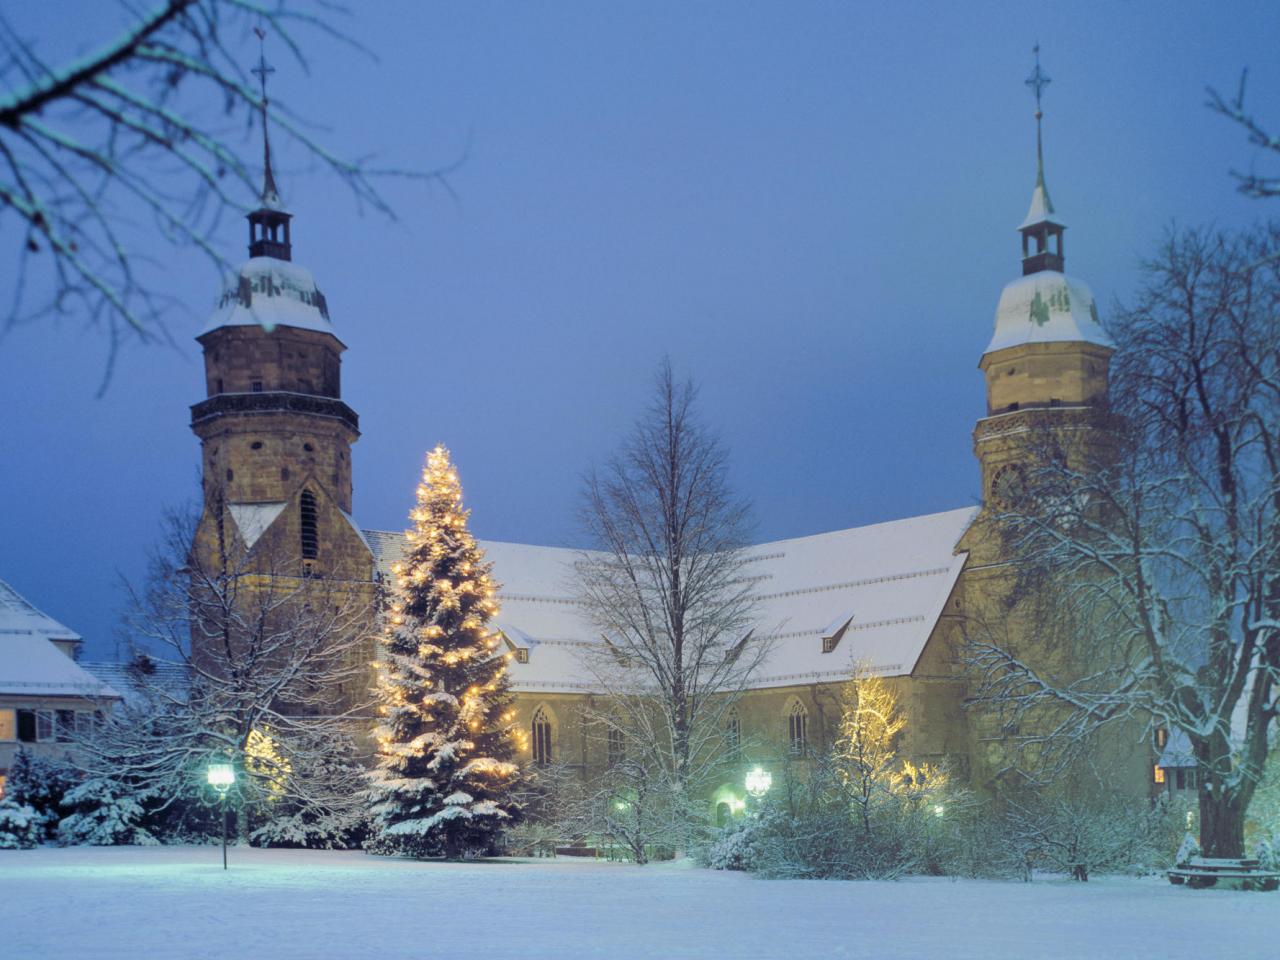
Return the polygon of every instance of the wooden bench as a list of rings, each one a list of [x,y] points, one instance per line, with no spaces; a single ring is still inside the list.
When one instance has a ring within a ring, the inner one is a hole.
[[[1185,863],[1178,865],[1167,873],[1170,882],[1176,885],[1184,884],[1194,890],[1220,885],[1234,889],[1271,891],[1280,887],[1280,871],[1263,869],[1259,860],[1252,858],[1239,859],[1192,857]]]

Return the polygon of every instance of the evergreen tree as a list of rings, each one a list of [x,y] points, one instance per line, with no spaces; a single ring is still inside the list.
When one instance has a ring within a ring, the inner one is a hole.
[[[16,753],[8,771],[5,792],[6,798],[19,806],[27,806],[35,810],[42,839],[53,839],[62,813],[61,808],[64,795],[78,782],[78,774],[66,757],[56,758],[37,756],[21,746]]]
[[[129,785],[109,778],[94,777],[67,791],[62,806],[70,812],[58,824],[57,835],[59,842],[65,845],[156,845],[159,841],[143,825],[148,813],[145,802],[146,798],[135,794]]]
[[[515,793],[520,770],[512,760],[514,730],[505,655],[499,652],[499,639],[487,624],[497,610],[490,567],[467,527],[469,512],[461,508],[461,487],[447,450],[439,445],[428,456],[407,537],[406,559],[395,567],[397,581],[386,616],[381,643],[378,690],[383,721],[376,730],[380,750],[369,796],[377,836],[369,846],[374,852],[455,858],[493,853],[500,831],[518,821],[521,811]]]

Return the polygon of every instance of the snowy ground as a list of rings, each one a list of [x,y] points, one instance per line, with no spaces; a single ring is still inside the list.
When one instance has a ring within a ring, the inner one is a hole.
[[[566,860],[453,865],[391,861],[350,853],[232,849],[230,871],[222,872],[218,848],[83,848],[0,851],[0,956],[17,960],[81,958],[268,960],[343,958],[740,958],[930,958],[1000,960],[1019,958],[1141,957],[1252,960],[1280,957],[1280,893],[1189,891],[1156,879],[1103,879],[1083,885],[1053,879],[1027,884],[926,879],[887,883],[768,881],[674,864],[645,867]]]

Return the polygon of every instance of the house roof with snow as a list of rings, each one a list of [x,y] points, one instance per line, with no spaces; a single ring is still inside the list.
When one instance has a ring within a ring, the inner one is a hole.
[[[759,600],[753,630],[773,641],[767,659],[752,673],[751,686],[765,688],[846,679],[861,662],[883,676],[906,675],[912,672],[959,576],[967,555],[954,550],[977,510],[967,508],[816,535],[764,543],[751,549],[753,574],[759,577]],[[480,541],[500,586],[500,612],[494,622],[512,644],[528,651],[528,662],[510,661],[513,688],[522,692],[584,692],[597,687],[586,664],[587,654],[604,643],[575,599],[573,563],[581,554],[573,549]],[[392,564],[403,558],[403,534],[365,530],[380,571],[390,579]],[[837,639],[833,651],[824,654],[824,638]]]
[[[190,685],[190,674],[183,664],[141,658],[131,663],[108,661],[83,661],[80,665],[89,673],[118,692],[127,705],[141,708],[149,705],[159,698],[177,702],[185,701]]]
[[[48,640],[78,643],[82,641],[82,636],[38,609],[6,582],[0,579],[0,644],[12,637],[36,636]]]
[[[99,699],[114,699],[119,695],[107,684],[87,672],[54,643],[81,642],[81,636],[38,609],[4,581],[0,581],[0,695],[23,696],[81,696]]]

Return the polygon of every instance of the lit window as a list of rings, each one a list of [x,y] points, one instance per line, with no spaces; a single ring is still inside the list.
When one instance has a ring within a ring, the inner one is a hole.
[[[551,763],[552,751],[552,730],[550,721],[543,709],[539,707],[533,717],[531,727],[532,739],[531,743],[533,760],[537,765],[545,765]]]
[[[0,773],[0,800],[4,799],[7,779],[6,773]]]
[[[303,559],[316,559],[318,554],[317,506],[315,496],[308,490],[304,490],[300,497],[300,530],[302,555]]]
[[[789,749],[792,755],[801,756],[805,754],[807,747],[807,733],[808,721],[807,710],[799,700],[794,700],[788,714]]]
[[[614,728],[609,728],[607,735],[608,763],[611,767],[620,764],[625,758],[625,744],[622,732]]]
[[[1163,768],[1158,765],[1154,767],[1153,779],[1156,784],[1165,784],[1165,772]]]
[[[0,741],[12,741],[17,739],[17,730],[16,711],[13,709],[0,709]]]

